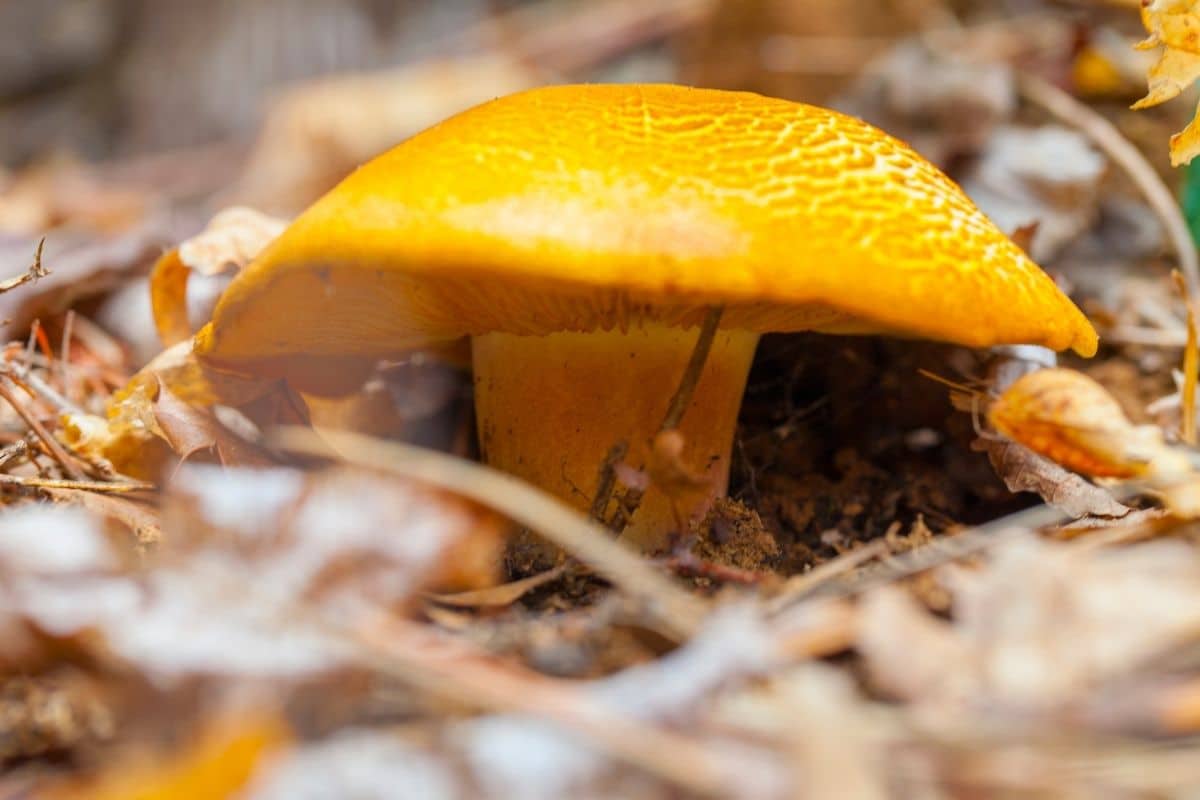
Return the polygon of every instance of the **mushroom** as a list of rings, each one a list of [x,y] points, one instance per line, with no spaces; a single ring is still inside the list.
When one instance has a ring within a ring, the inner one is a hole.
[[[588,85],[539,88],[486,103],[436,125],[360,168],[310,208],[232,282],[195,344],[203,363],[224,370],[285,379],[304,393],[336,394],[356,388],[371,364],[435,340],[471,337],[480,448],[486,462],[530,481],[584,510],[590,506],[603,459],[616,441],[629,443],[628,463],[642,465],[710,307],[723,307],[721,325],[681,426],[684,463],[707,476],[712,490],[699,493],[686,515],[696,520],[726,491],[738,408],[758,338],[763,332],[804,330],[926,338],[977,347],[1020,342],[1093,355],[1098,337],[1088,321],[1045,273],[983,216],[952,181],[902,143],[864,122],[826,109],[745,93],[656,85]],[[655,547],[674,526],[670,498],[651,488],[627,531],[642,547]]]

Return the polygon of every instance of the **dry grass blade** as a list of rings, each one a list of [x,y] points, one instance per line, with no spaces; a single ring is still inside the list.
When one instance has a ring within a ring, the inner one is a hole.
[[[1197,324],[1195,303],[1188,293],[1186,283],[1181,274],[1177,270],[1171,275],[1176,283],[1186,308],[1186,322],[1187,334],[1184,352],[1183,367],[1183,378],[1181,390],[1181,438],[1184,443],[1194,447],[1197,442],[1196,415],[1196,386],[1198,374],[1200,370],[1200,352],[1197,345]]]
[[[840,555],[836,558],[821,564],[807,572],[790,578],[783,586],[779,594],[771,600],[767,607],[768,613],[777,613],[789,605],[802,599],[826,583],[853,570],[862,565],[887,553],[887,543],[880,538],[865,545]]]
[[[58,441],[29,411],[17,398],[8,386],[6,380],[0,378],[0,397],[6,401],[38,437],[48,451],[59,463],[65,473],[71,478],[78,481],[85,478],[84,474],[77,464],[76,460],[68,453]]]
[[[1012,535],[1063,521],[1067,515],[1051,506],[1039,505],[998,519],[966,531],[956,536],[936,540],[931,544],[887,560],[876,569],[864,570],[845,580],[828,582],[813,592],[813,596],[840,596],[858,593],[917,574],[944,564],[970,556],[1000,544]]]
[[[124,493],[136,491],[148,491],[156,488],[153,484],[129,481],[117,482],[109,482],[82,480],[66,480],[18,476],[0,473],[0,484],[37,488],[82,490],[83,491],[113,493]]]
[[[671,400],[660,428],[660,432],[678,427],[692,399],[696,387],[708,358],[715,335],[718,329],[724,308],[718,306],[708,310],[701,325],[697,340],[676,391]]]
[[[564,564],[531,576],[484,589],[450,593],[425,593],[425,598],[438,604],[457,607],[501,607],[510,605],[528,592],[559,578],[567,571],[568,565]]]
[[[275,430],[268,439],[283,449],[318,456],[336,456],[356,465],[383,471],[450,491],[503,514],[540,535],[588,565],[626,593],[644,603],[658,630],[682,641],[696,632],[707,612],[707,605],[672,583],[632,550],[612,540],[607,530],[555,498],[518,479],[485,466],[426,449],[343,432],[327,432],[320,437],[306,428],[288,427]]]

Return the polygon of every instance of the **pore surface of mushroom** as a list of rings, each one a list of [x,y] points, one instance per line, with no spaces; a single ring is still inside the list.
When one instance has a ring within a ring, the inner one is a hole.
[[[713,488],[685,511],[698,518],[725,489],[738,407],[757,339],[762,332],[807,330],[929,338],[976,346],[1023,342],[1093,354],[1097,334],[1049,278],[981,214],[952,181],[902,143],[861,121],[824,109],[750,94],[659,85],[551,86],[499,99],[442,122],[363,166],[305,212],[231,284],[195,344],[198,356],[215,368],[286,379],[303,392],[334,394],[353,390],[372,363],[437,340],[471,336],[481,448],[486,461],[535,483],[583,509],[590,506],[603,458],[617,440],[629,443],[628,462],[640,466],[685,367],[706,309],[723,306],[721,327],[683,423],[685,463],[708,474]],[[654,546],[674,525],[666,496],[650,489],[629,531],[642,546]]]

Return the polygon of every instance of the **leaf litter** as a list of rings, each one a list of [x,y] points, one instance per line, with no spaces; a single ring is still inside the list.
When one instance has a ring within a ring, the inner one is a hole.
[[[970,22],[860,49],[883,59],[837,101],[883,120],[952,171],[1010,232],[1034,222],[1022,239],[1084,303],[1112,340],[1096,365],[1073,362],[1010,379],[978,379],[1014,357],[933,345],[798,334],[766,337],[751,377],[738,436],[732,498],[667,552],[644,558],[555,501],[466,461],[344,432],[390,406],[399,440],[421,441],[423,423],[440,418],[455,452],[471,454],[452,352],[425,353],[379,371],[370,405],[339,409],[260,382],[237,386],[238,408],[200,408],[225,376],[207,373],[190,356],[188,336],[206,314],[195,276],[240,268],[280,229],[276,221],[244,208],[166,234],[151,196],[132,193],[107,216],[88,204],[124,187],[92,184],[77,207],[59,207],[36,172],[6,197],[13,219],[55,220],[42,260],[52,275],[9,292],[16,332],[40,318],[41,343],[7,347],[0,362],[0,638],[0,794],[57,797],[394,797],[398,787],[424,797],[947,797],[1004,792],[1046,796],[1181,796],[1200,783],[1196,754],[1200,561],[1192,528],[1200,503],[1185,423],[1190,370],[1172,375],[1187,340],[1186,314],[1158,252],[1165,240],[1181,253],[1178,212],[1154,175],[1047,78],[1085,74],[1080,94],[1131,92],[1125,64],[1103,71],[1113,41],[1132,43],[1130,31],[1095,22],[1086,71],[1077,64],[1079,20],[1044,11],[1035,37],[1018,21]],[[372,119],[368,103],[321,134],[306,121],[334,84],[297,92],[278,107],[237,188],[279,209],[333,180],[390,133],[445,114],[471,87],[433,97],[446,63],[437,60],[349,86],[345,98],[380,96],[411,79],[421,103],[395,118]],[[83,294],[112,297],[167,246],[151,281],[161,354],[150,365],[130,360],[87,317],[60,313]],[[683,495],[698,488],[672,425],[666,425],[646,470],[611,461],[613,489],[631,502],[651,482]],[[655,29],[641,4],[606,0],[606,47],[639,45],[649,31],[710,24],[693,2],[672,4]],[[505,540],[519,524],[548,539],[564,556],[552,569],[526,576],[498,572]],[[518,42],[568,70],[605,59],[557,49],[514,14]],[[1189,4],[1149,3],[1146,23],[1170,54]],[[532,82],[527,62],[493,61],[495,84]],[[36,251],[29,226],[7,262],[21,275]],[[920,369],[970,388],[956,405]],[[1152,96],[1183,73],[1161,63],[1152,74]],[[796,39],[772,42],[772,65],[807,35],[801,18]],[[834,14],[851,40],[870,28],[855,16]],[[596,515],[619,527],[616,501]],[[406,385],[432,362],[429,384]],[[324,438],[289,427],[313,421]],[[1087,271],[1103,261],[1109,281]]]

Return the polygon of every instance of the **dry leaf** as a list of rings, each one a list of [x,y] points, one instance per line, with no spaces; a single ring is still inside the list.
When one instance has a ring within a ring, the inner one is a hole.
[[[276,386],[275,382],[211,370],[199,363],[193,353],[191,340],[187,340],[165,350],[136,374],[109,402],[108,418],[146,419],[148,415],[143,404],[157,395],[157,387],[161,384],[186,403],[197,405],[210,405],[218,403],[234,406],[242,406],[270,393]]]
[[[256,257],[266,246],[286,228],[288,221],[267,215],[250,208],[235,206],[223,210],[214,215],[203,232],[181,243],[178,249],[179,260],[187,267],[201,274],[212,276],[227,272],[240,270]]]
[[[79,489],[47,487],[40,490],[56,502],[80,506],[106,518],[114,520],[127,527],[134,536],[136,542],[140,547],[160,543],[163,537],[160,516],[157,510],[151,507],[124,497]]]
[[[1186,474],[1190,469],[1187,457],[1167,446],[1157,426],[1134,426],[1114,398],[1096,381],[1075,370],[1055,368],[1028,373],[1015,381],[988,409],[988,419],[999,432],[1033,451],[1071,470],[1095,477],[1127,478]]]
[[[353,665],[361,654],[346,646],[345,631],[356,621],[402,610],[429,587],[465,588],[464,564],[486,560],[488,571],[474,576],[476,588],[495,581],[505,526],[473,505],[446,494],[371,473],[336,469],[314,474],[277,468],[260,471],[185,464],[174,480],[164,516],[167,538],[132,567],[128,541],[108,533],[97,517],[76,506],[31,504],[0,512],[0,630],[34,630],[46,641],[72,643],[107,663],[115,661],[165,687],[198,676],[271,679],[279,686]],[[462,554],[468,548],[487,556],[471,559]]]
[[[893,586],[871,592],[861,608],[858,647],[873,681],[891,694],[921,706],[935,706],[941,719],[977,719],[981,709],[986,709],[990,719],[1023,719],[1036,725],[1038,719],[1086,704],[1105,688],[1115,691],[1163,653],[1193,642],[1200,619],[1200,563],[1193,548],[1181,542],[1162,540],[1119,548],[1086,548],[1043,540],[1032,534],[1010,536],[981,568],[946,567],[938,574],[953,599],[950,622],[926,611]]]
[[[277,211],[294,212],[308,205],[358,166],[417,132],[473,105],[534,86],[535,74],[514,58],[484,55],[471,58],[435,59],[380,72],[337,76],[307,83],[285,93],[269,110],[262,132],[235,194],[238,202]]]
[[[101,234],[112,234],[129,228],[144,218],[152,204],[150,196],[141,192],[103,183],[92,168],[73,158],[59,157],[26,168],[6,180],[0,173],[0,232],[30,236],[41,235],[52,229],[66,226]]]
[[[155,326],[160,340],[164,346],[170,347],[190,338],[192,333],[187,304],[187,291],[190,272],[180,259],[178,249],[172,249],[159,258],[152,270],[149,281],[150,302]]]
[[[286,227],[287,222],[244,207],[232,207],[216,213],[202,232],[186,240],[178,247],[163,255],[155,265],[150,282],[151,302],[156,326],[164,345],[171,346],[191,336],[193,330],[189,320],[188,289],[189,279],[193,272],[210,277],[240,270]]]
[[[107,420],[101,417],[80,412],[68,412],[60,415],[60,426],[56,433],[57,438],[66,446],[92,464],[111,467],[116,472],[142,480],[153,480],[158,476],[169,457],[169,452],[156,435],[159,431],[151,415],[149,425],[141,419],[134,423]]]
[[[1011,492],[1035,492],[1047,503],[1075,518],[1087,517],[1122,518],[1132,510],[1113,498],[1109,492],[1015,442],[990,439],[978,439],[972,448],[985,450],[994,469]]]
[[[267,466],[277,462],[265,450],[246,440],[220,422],[212,408],[198,407],[182,402],[170,389],[160,382],[159,389],[153,408],[155,422],[175,453],[184,461],[197,452],[207,450],[213,450],[221,463],[227,466]]]
[[[232,797],[245,786],[264,757],[286,746],[291,737],[286,724],[276,714],[263,711],[253,714],[244,713],[236,718],[209,723],[208,727],[178,752],[165,755],[143,751],[107,763],[102,774],[85,784],[48,793],[45,800],[217,800]]]
[[[108,292],[127,281],[130,275],[159,256],[164,248],[171,246],[192,224],[184,214],[169,215],[151,215],[137,225],[105,237],[69,230],[55,231],[46,237],[42,261],[49,274],[21,290],[0,296],[0,334],[6,339],[23,337],[34,318],[60,313],[85,298]],[[8,278],[26,271],[38,246],[38,238],[0,236],[0,277]]]
[[[243,443],[217,419],[210,407],[218,403],[245,406],[278,390],[276,383],[215,372],[200,365],[193,356],[190,339],[160,353],[109,400],[106,420],[89,415],[70,414],[63,417],[65,441],[89,457],[105,459],[122,473],[143,479],[157,479],[170,454],[155,442],[166,442],[178,454],[185,457],[201,449],[220,444],[220,456],[241,464],[271,463],[249,443]],[[163,387],[170,396],[163,399]]]
[[[1158,105],[1177,96],[1200,77],[1200,3],[1195,0],[1146,0],[1142,5],[1142,21],[1150,36],[1137,45],[1138,49],[1162,48],[1158,61],[1151,67],[1148,74],[1149,88],[1146,96],[1133,105],[1134,110]],[[1183,131],[1171,137],[1170,144],[1171,163],[1176,166],[1190,162],[1200,151],[1200,114]]]

